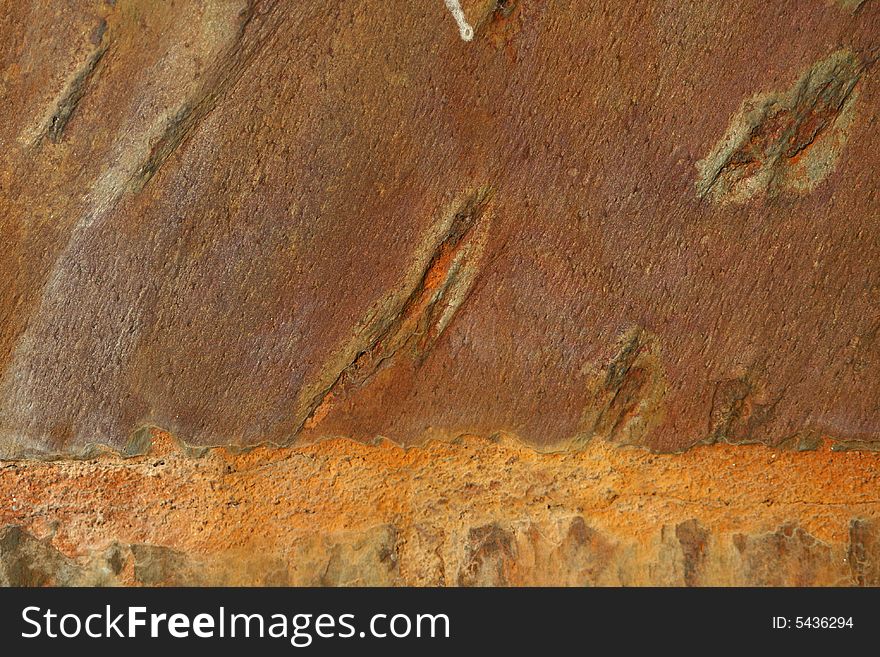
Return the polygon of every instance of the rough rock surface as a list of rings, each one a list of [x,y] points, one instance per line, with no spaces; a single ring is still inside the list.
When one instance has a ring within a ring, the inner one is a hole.
[[[340,438],[298,448],[259,448],[242,453],[217,448],[197,457],[185,454],[168,434],[157,434],[148,454],[127,459],[108,454],[85,461],[22,461],[3,464],[0,476],[0,584],[447,585],[762,585],[880,585],[880,456],[876,452],[832,451],[827,443],[812,451],[777,450],[761,446],[704,445],[680,454],[662,454],[596,441],[579,451],[545,455],[503,434],[491,440],[467,435],[454,443],[435,442],[406,450],[387,441],[371,445]]]
[[[0,3],[0,442],[0,494],[14,500],[0,511],[0,578],[9,583],[180,582],[375,583],[823,583],[876,583],[877,520],[870,487],[880,435],[880,133],[880,3],[875,0],[683,1],[468,0],[396,2],[78,0]],[[153,435],[172,435],[179,446],[156,461]],[[238,549],[246,569],[229,570]],[[278,528],[278,513],[298,521]],[[351,502],[330,504],[330,491]]]

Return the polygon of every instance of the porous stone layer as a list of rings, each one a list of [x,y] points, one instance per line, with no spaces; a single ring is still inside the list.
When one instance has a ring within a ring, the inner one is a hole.
[[[110,454],[86,461],[6,463],[0,470],[0,583],[27,585],[76,584],[206,585],[760,585],[880,585],[880,511],[878,453],[833,452],[827,444],[809,452],[781,451],[761,446],[702,446],[675,456],[597,441],[576,452],[541,454],[505,435],[487,439],[464,435],[454,443],[435,442],[407,450],[386,441],[372,446],[342,439],[294,449],[259,448],[240,454],[217,448],[200,456],[186,455],[171,437],[158,433],[148,454],[126,460]]]

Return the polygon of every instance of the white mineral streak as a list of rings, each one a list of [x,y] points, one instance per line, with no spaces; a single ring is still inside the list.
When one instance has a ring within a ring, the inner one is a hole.
[[[473,28],[468,23],[465,15],[458,0],[444,0],[447,7],[452,14],[459,28],[461,38],[465,41],[472,41],[474,34]]]

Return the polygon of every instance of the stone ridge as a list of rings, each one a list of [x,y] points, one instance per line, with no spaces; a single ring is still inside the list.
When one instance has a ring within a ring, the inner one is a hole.
[[[857,96],[856,87],[866,66],[848,50],[839,50],[810,68],[791,89],[784,93],[760,95],[745,103],[737,116],[732,120],[730,130],[707,158],[697,164],[701,174],[697,184],[699,196],[709,196],[717,202],[742,202],[758,194],[777,195],[787,191],[805,193],[827,177],[835,164],[845,143]]]

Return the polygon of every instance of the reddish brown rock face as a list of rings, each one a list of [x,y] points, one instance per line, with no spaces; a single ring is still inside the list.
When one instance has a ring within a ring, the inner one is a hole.
[[[633,448],[673,454],[720,442],[812,451],[821,445],[874,451],[880,444],[880,202],[877,198],[880,2],[813,0],[645,3],[520,0],[314,3],[250,0],[174,3],[92,0],[47,5],[7,2],[0,10],[0,436],[0,459],[89,457],[102,445],[124,455],[146,454],[154,428],[175,436],[192,456],[205,447],[298,446],[340,437],[419,448],[465,435],[511,437],[534,453]],[[721,563],[739,563],[741,582],[775,583],[765,561],[776,549],[818,566],[799,576],[820,584],[839,580],[837,556],[850,551],[862,570],[844,573],[858,583],[877,578],[861,553],[875,549],[873,513],[840,515],[854,537],[823,542],[791,516],[722,535],[693,515],[669,517],[656,544],[686,583],[718,581]],[[566,518],[553,518],[553,545],[538,542],[512,519],[483,518],[458,533],[467,546],[443,582],[469,584],[516,580],[523,560],[537,559],[561,581],[601,580],[629,535],[600,532],[573,507]],[[389,584],[408,581],[391,549],[402,530],[422,538],[425,559],[450,541],[441,523],[418,531],[385,518],[368,538],[323,536],[340,550],[333,583],[355,579],[352,562]],[[192,565],[147,548],[190,551],[192,546],[119,536],[118,577],[158,584],[172,561],[184,573]],[[0,541],[19,564],[48,561],[90,581],[91,567],[46,550],[46,532],[18,529]],[[42,582],[39,569],[16,565],[16,577]],[[283,579],[310,584],[283,567]]]
[[[3,320],[0,338],[0,446],[5,455],[82,454],[92,442],[124,449],[141,426],[160,426],[192,445],[287,443],[342,435],[365,439],[383,436],[405,445],[470,433],[511,432],[539,450],[566,448],[597,438],[673,452],[712,440],[804,445],[819,436],[870,447],[878,440],[878,262],[875,185],[877,91],[873,66],[880,48],[880,10],[873,4],[844,8],[819,2],[663,3],[652,5],[469,1],[460,6],[474,39],[462,40],[453,11],[438,2],[402,7],[372,2],[309,6],[241,1],[167,6],[149,2],[85,3],[39,10],[12,4],[4,10],[3,135]]]

